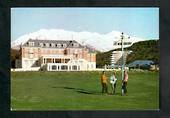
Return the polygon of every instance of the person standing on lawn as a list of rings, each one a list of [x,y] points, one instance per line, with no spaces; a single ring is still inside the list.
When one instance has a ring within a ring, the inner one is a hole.
[[[102,91],[102,95],[104,93],[108,93],[107,80],[107,78],[105,74],[105,71],[103,71],[100,79],[101,79]]]
[[[115,94],[116,88],[116,83],[117,79],[116,76],[116,72],[114,70],[113,75],[110,76],[110,82],[113,93],[114,94]]]
[[[123,91],[123,95],[127,95],[127,85],[128,79],[128,75],[127,71],[124,71],[124,78],[122,82],[123,82],[123,87],[122,85]]]

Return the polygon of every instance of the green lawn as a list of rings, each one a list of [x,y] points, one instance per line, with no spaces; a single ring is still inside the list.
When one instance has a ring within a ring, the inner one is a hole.
[[[119,71],[117,74],[118,81],[117,82],[117,86],[116,95],[102,95],[101,92],[100,76],[101,72],[11,72],[11,106],[13,110],[134,110],[155,109],[159,109],[159,72],[150,72],[144,71],[146,72],[129,72],[128,91],[128,96],[121,96],[121,74]],[[110,72],[105,72],[108,77],[110,76]],[[109,92],[111,92],[111,86],[109,86]]]

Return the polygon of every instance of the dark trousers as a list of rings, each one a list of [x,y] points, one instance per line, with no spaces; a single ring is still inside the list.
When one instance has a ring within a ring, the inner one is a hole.
[[[123,82],[122,90],[123,89],[124,90],[124,94],[128,93],[127,92],[127,82]]]
[[[102,83],[102,93],[108,93],[108,91],[107,84],[106,83]]]

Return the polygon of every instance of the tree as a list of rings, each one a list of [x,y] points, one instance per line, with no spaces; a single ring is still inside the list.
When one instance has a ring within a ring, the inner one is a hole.
[[[19,50],[11,49],[11,67],[14,68],[15,68],[15,63],[16,59],[19,59],[20,55],[19,54]]]

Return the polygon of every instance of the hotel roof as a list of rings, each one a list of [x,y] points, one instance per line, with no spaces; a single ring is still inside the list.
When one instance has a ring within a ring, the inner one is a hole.
[[[49,48],[84,48],[84,46],[83,46],[74,40],[43,40],[33,39],[29,39],[29,40],[21,46],[26,47],[34,47]],[[29,45],[29,42],[33,42],[34,44],[33,45]],[[50,46],[45,46],[47,44]],[[56,46],[59,44],[61,46]]]

